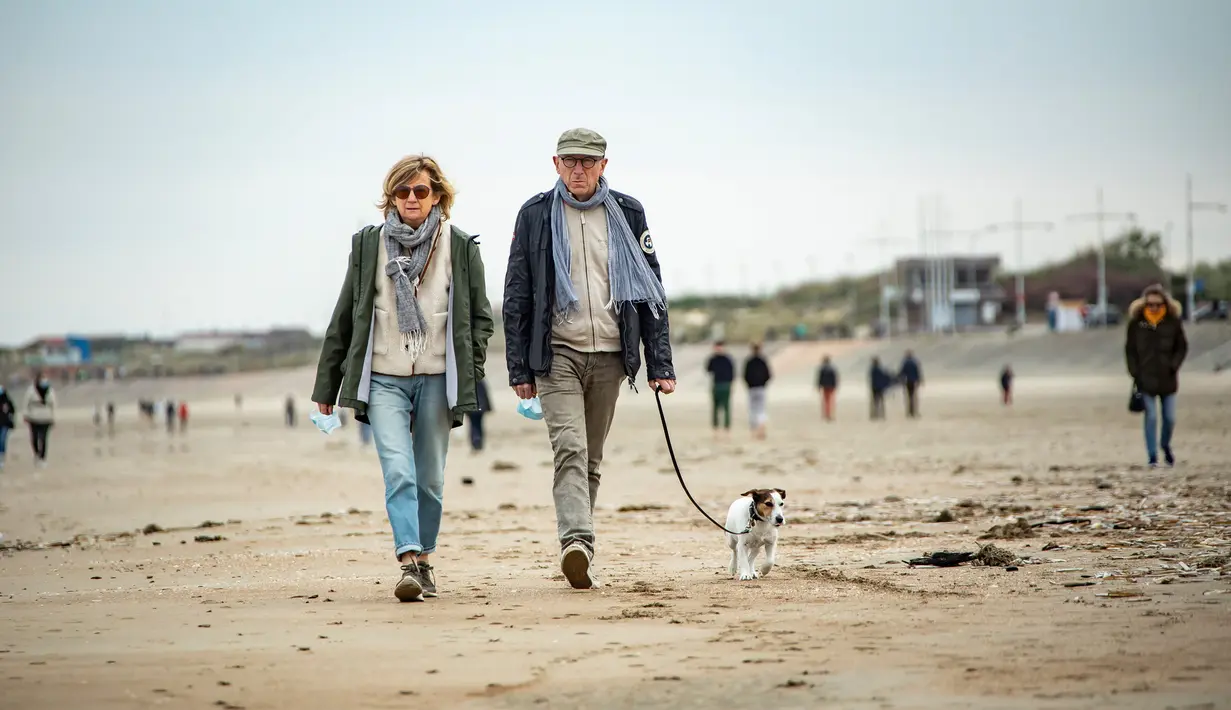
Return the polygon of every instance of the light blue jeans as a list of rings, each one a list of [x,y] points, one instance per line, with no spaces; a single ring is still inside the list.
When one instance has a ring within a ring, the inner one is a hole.
[[[1162,420],[1161,445],[1164,450],[1169,450],[1176,420],[1176,394],[1157,397],[1150,395],[1142,395],[1145,407],[1144,414],[1144,435],[1147,452],[1150,461],[1157,461],[1158,455],[1158,446],[1156,439],[1158,428],[1158,400],[1162,400]]]
[[[10,428],[6,427],[0,427],[0,459],[4,458],[6,454],[7,440]]]
[[[452,421],[447,399],[445,374],[398,377],[373,373],[367,411],[384,477],[387,513],[393,530],[396,557],[408,552],[429,554],[435,551],[441,525],[445,466]]]

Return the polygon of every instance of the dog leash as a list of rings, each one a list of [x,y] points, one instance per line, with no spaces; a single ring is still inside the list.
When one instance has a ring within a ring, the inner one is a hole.
[[[694,506],[705,518],[728,534],[737,535],[747,534],[751,530],[745,530],[741,532],[735,532],[728,529],[709,515],[698,503],[692,495],[685,482],[674,451],[661,399],[661,393],[658,387],[653,387],[653,389],[667,447],[677,477],[685,493]]]

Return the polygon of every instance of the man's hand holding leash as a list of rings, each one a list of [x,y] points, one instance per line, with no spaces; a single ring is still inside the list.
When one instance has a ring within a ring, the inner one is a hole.
[[[673,379],[650,379],[649,384],[651,389],[666,394],[670,394],[674,392],[676,388],[676,381]]]

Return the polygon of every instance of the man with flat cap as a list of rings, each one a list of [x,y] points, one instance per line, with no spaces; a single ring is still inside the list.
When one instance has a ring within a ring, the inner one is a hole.
[[[587,589],[599,586],[591,570],[595,547],[593,511],[600,480],[600,466],[621,385],[627,379],[632,389],[642,364],[642,347],[649,386],[667,395],[675,390],[666,300],[658,259],[642,205],[634,198],[610,189],[604,176],[606,140],[592,129],[576,128],[561,134],[553,161],[559,178],[552,190],[535,195],[521,207],[516,220],[506,276],[503,309],[509,382],[521,399],[539,397],[554,455],[554,498],[561,549],[560,566],[572,588]]]

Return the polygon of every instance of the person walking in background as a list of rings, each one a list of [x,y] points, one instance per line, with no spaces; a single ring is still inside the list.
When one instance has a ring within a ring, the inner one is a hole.
[[[509,383],[522,401],[538,396],[554,456],[553,496],[557,520],[561,570],[572,588],[590,589],[598,586],[591,571],[595,547],[594,507],[601,478],[600,467],[621,386],[626,379],[633,387],[644,357],[649,388],[666,395],[676,391],[665,290],[644,207],[634,197],[611,190],[604,175],[606,140],[593,130],[579,128],[566,131],[559,138],[553,160],[558,178],[553,188],[529,199],[517,214],[506,274],[503,311]]]
[[[1012,386],[1014,375],[1011,366],[1006,364],[1000,374],[1000,386],[1002,394],[1002,401],[1003,405],[1008,406],[1012,404]]]
[[[907,417],[914,418],[918,416],[917,391],[923,382],[921,367],[911,351],[907,349],[899,370],[898,379],[904,386],[906,398]]]
[[[165,421],[166,429],[168,434],[174,434],[177,414],[175,400],[168,398],[165,404]]]
[[[768,417],[767,410],[767,386],[772,377],[768,362],[762,355],[760,343],[752,343],[750,354],[744,364],[743,378],[748,388],[750,425],[754,439],[765,439],[766,435]]]
[[[359,421],[358,429],[359,429],[361,445],[365,447],[369,445],[372,440],[371,426],[368,422]]]
[[[115,431],[115,425],[116,407],[114,401],[108,401],[106,407],[106,412],[108,432],[108,437],[114,437]]]
[[[1158,466],[1158,419],[1160,402],[1162,415],[1161,446],[1165,462],[1169,466],[1176,464],[1171,444],[1176,422],[1176,397],[1178,390],[1178,373],[1187,355],[1188,346],[1182,321],[1180,304],[1168,295],[1161,285],[1156,284],[1145,288],[1142,297],[1130,304],[1125,351],[1127,369],[1144,401],[1144,436],[1149,466]]]
[[[886,391],[890,388],[893,382],[893,378],[882,366],[878,357],[872,357],[869,373],[869,382],[871,394],[871,407],[870,416],[871,420],[885,419],[885,410],[884,399]]]
[[[483,420],[485,415],[492,410],[486,380],[480,380],[476,386],[478,409],[467,413],[469,424],[472,452],[477,453],[484,449],[484,437]]]
[[[32,448],[36,467],[45,469],[46,465],[49,432],[55,422],[56,398],[49,379],[45,374],[40,372],[31,385],[27,392],[24,418],[30,429]]]
[[[178,409],[178,415],[180,431],[181,433],[185,433],[188,425],[189,411],[188,406],[185,401],[180,401]]]
[[[393,551],[402,573],[393,594],[401,602],[420,601],[438,594],[432,559],[443,520],[444,474],[451,430],[462,425],[465,414],[478,409],[477,383],[483,379],[487,345],[494,328],[480,250],[476,239],[449,222],[456,192],[436,161],[421,154],[399,159],[385,175],[380,204],[384,225],[366,227],[352,237],[348,267],[323,343],[312,398],[321,414],[332,414],[337,406],[353,410],[356,421],[370,423],[384,481],[386,509],[393,533]]]
[[[9,433],[15,426],[16,409],[4,386],[0,383],[0,470],[4,469],[7,450],[7,441]]]
[[[723,340],[714,343],[713,353],[707,361],[706,370],[710,375],[712,380],[712,427],[716,437],[719,431],[720,423],[720,413],[722,418],[722,430],[729,434],[731,423],[730,403],[732,386],[735,376],[735,364],[731,357],[726,353]]]
[[[296,426],[296,415],[295,402],[292,395],[288,395],[285,401],[284,409],[285,423],[287,427],[292,428]]]
[[[834,399],[838,384],[838,374],[832,363],[829,355],[824,355],[818,374],[818,387],[821,391],[823,420],[832,421],[834,417]]]

